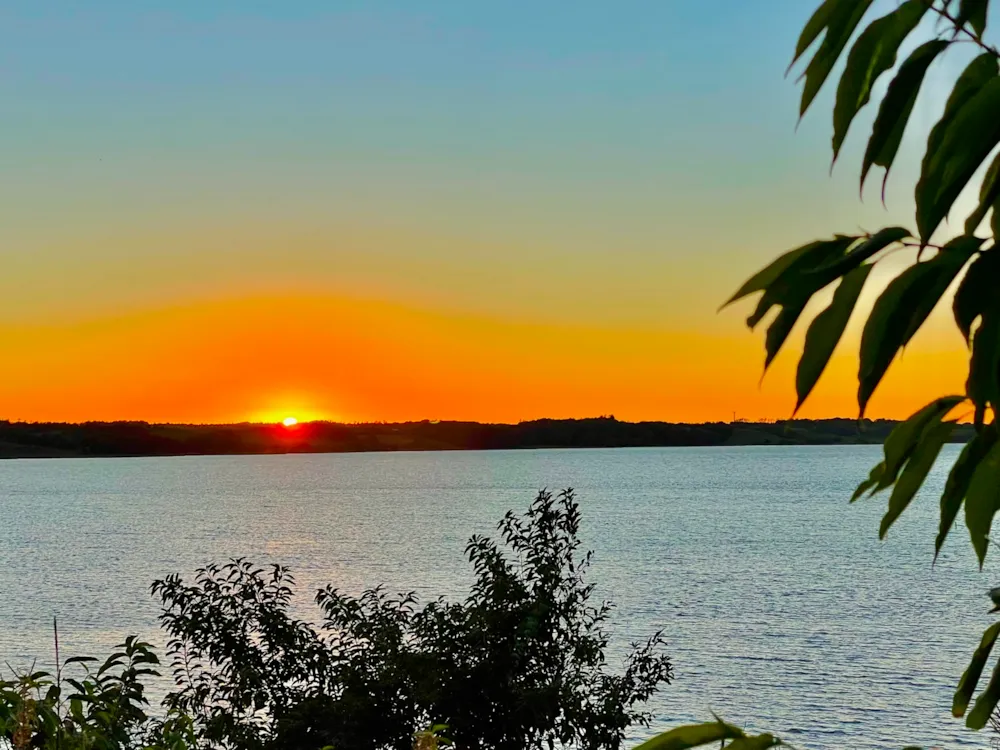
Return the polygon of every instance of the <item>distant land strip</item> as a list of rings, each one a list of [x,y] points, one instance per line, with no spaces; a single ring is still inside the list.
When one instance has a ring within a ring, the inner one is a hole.
[[[611,417],[579,419],[543,419],[512,424],[484,424],[473,422],[435,421],[347,424],[327,422],[304,422],[293,426],[251,423],[216,425],[150,424],[145,422],[36,423],[0,421],[0,458],[119,457],[198,455],[252,455],[256,454],[528,449],[764,445],[818,445],[880,443],[897,423],[893,421],[843,419],[687,424],[660,422],[624,422]],[[962,443],[972,436],[972,426],[958,425],[951,440]]]

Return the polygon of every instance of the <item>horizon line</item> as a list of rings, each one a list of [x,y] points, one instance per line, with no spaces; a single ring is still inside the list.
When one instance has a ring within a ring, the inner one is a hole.
[[[293,425],[284,425],[281,420],[268,421],[248,420],[229,422],[164,422],[139,419],[96,419],[79,421],[25,420],[0,418],[0,424],[15,425],[50,425],[73,426],[102,425],[142,425],[154,427],[234,427],[243,426],[266,427],[281,427],[285,429],[295,429],[310,425],[363,426],[380,425],[384,426],[426,424],[472,424],[486,426],[516,426],[541,422],[573,422],[606,421],[632,425],[645,424],[664,424],[682,426],[717,425],[770,425],[788,423],[847,422],[865,423],[903,422],[903,419],[835,416],[819,418],[792,417],[781,419],[772,418],[721,420],[707,420],[698,422],[672,421],[662,419],[622,420],[611,414],[585,417],[544,417],[520,420],[516,422],[495,422],[470,419],[451,419],[373,420],[340,421],[329,419],[317,419],[299,420]]]

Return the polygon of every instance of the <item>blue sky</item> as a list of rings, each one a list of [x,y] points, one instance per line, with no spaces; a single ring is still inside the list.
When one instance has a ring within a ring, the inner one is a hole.
[[[26,389],[39,362],[54,372],[80,369],[77,327],[121,318],[113,348],[124,355],[149,341],[158,310],[209,308],[251,298],[326,299],[338,310],[346,298],[505,324],[584,326],[611,340],[642,340],[644,330],[687,344],[659,348],[634,366],[654,394],[663,368],[685,368],[723,341],[742,341],[737,369],[755,385],[761,345],[744,332],[742,309],[716,314],[717,307],[742,280],[778,253],[821,236],[910,222],[912,185],[921,141],[948,93],[940,84],[961,60],[940,64],[920,101],[884,208],[874,179],[864,202],[859,201],[857,177],[871,110],[859,117],[836,170],[829,176],[833,80],[798,127],[798,86],[784,75],[797,35],[814,5],[800,0],[725,0],[715,2],[180,2],[7,2],[0,11],[0,263],[0,334],[33,347],[37,355],[23,354]],[[392,345],[399,325],[371,322],[374,350]],[[455,329],[478,331],[485,364],[494,350],[486,324]],[[166,325],[158,334],[180,342],[189,334]],[[290,330],[320,323],[289,318],[280,325]],[[598,372],[597,349],[578,365]],[[55,403],[52,391],[37,390],[37,403]],[[378,404],[381,395],[366,392],[355,400]],[[684,370],[685,382],[703,382],[698,372]],[[427,408],[426,414],[480,414]],[[634,415],[652,400],[636,396]],[[662,404],[648,413],[670,418]],[[758,411],[772,414],[776,396]],[[250,403],[224,413],[248,413]]]
[[[610,297],[624,300],[666,262],[697,274],[705,251],[736,258],[741,241],[754,260],[724,279],[725,285],[805,232],[833,231],[842,214],[857,222],[852,163],[839,183],[825,180],[829,131],[824,102],[795,134],[796,87],[782,76],[808,3],[770,1],[717,3],[707,14],[699,3],[226,3],[12,3],[0,15],[0,62],[4,129],[3,252],[39,256],[25,271],[43,278],[45,262],[106,265],[113,276],[123,263],[134,266],[153,299],[191,292],[174,278],[183,273],[150,235],[189,236],[259,223],[261,235],[293,225],[327,233],[338,221],[361,233],[389,231],[426,238],[412,253],[401,247],[383,247],[383,258],[467,270],[485,307],[514,315],[485,285],[500,253],[542,271],[579,260],[583,285],[626,260],[637,265],[634,278],[623,275]],[[243,264],[220,247],[216,263],[202,257],[200,269],[215,278],[232,271],[246,284],[292,284],[333,274],[337,250],[294,250],[291,272],[259,257],[269,250],[247,248]],[[461,306],[472,300],[449,299],[447,291],[391,278],[383,275],[384,293]],[[88,293],[50,283],[62,296],[90,305]],[[131,290],[108,288],[101,297],[129,304]],[[701,237],[708,250],[691,246],[708,225],[726,238]],[[470,254],[460,248],[489,245]]]

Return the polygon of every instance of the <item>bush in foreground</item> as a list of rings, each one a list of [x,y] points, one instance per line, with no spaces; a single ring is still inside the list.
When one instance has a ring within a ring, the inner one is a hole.
[[[630,725],[649,725],[642,704],[672,676],[660,632],[632,648],[619,674],[607,670],[605,625],[611,605],[593,600],[593,585],[584,580],[592,555],[579,553],[580,510],[571,489],[556,495],[541,491],[524,516],[508,513],[498,526],[500,542],[476,535],[466,547],[477,578],[467,599],[457,603],[441,599],[420,605],[413,594],[393,596],[376,587],[355,598],[328,587],[317,593],[318,624],[297,619],[290,613],[294,582],[285,567],[257,568],[243,559],[203,568],[190,583],[175,574],[153,584],[152,591],[163,602],[162,624],[167,633],[175,688],[165,699],[168,721],[153,721],[146,716],[142,679],[152,675],[157,659],[148,646],[129,640],[129,653],[116,655],[94,676],[96,688],[70,681],[75,691],[64,703],[44,675],[6,685],[0,693],[0,736],[15,747],[106,748],[231,748],[235,750],[407,750],[435,746],[442,731],[459,748],[618,750]],[[87,729],[87,741],[80,740],[74,723]],[[97,717],[79,723],[81,711]]]
[[[144,680],[157,675],[155,668],[159,661],[149,644],[130,636],[99,667],[91,657],[75,657],[57,665],[56,674],[32,670],[13,674],[11,680],[0,680],[0,748],[18,750],[33,748],[52,750],[187,750],[195,747],[196,737],[190,718],[172,711],[160,719],[148,716]],[[57,661],[58,657],[58,636],[56,636]]]

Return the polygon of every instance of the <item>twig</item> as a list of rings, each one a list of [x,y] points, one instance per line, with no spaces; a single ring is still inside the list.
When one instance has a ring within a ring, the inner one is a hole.
[[[923,245],[919,243],[915,242],[907,241],[902,241],[898,243],[905,247],[920,249],[924,249],[928,248],[940,251],[943,250],[943,246],[938,245],[929,243]]]
[[[952,26],[957,34],[960,33],[964,34],[975,44],[988,53],[999,59],[1000,59],[1000,51],[996,48],[987,44],[978,36],[971,31],[963,24],[959,24],[958,19],[948,12],[947,7],[937,7],[934,0],[926,0],[929,9],[934,12],[941,18],[948,21]]]
[[[56,686],[59,692],[59,697],[56,707],[57,718],[60,723],[56,731],[56,750],[60,750],[61,746],[62,722],[62,707],[63,703],[62,698],[61,665],[59,650],[59,644],[57,619],[54,615],[53,620],[54,646],[56,667]]]

